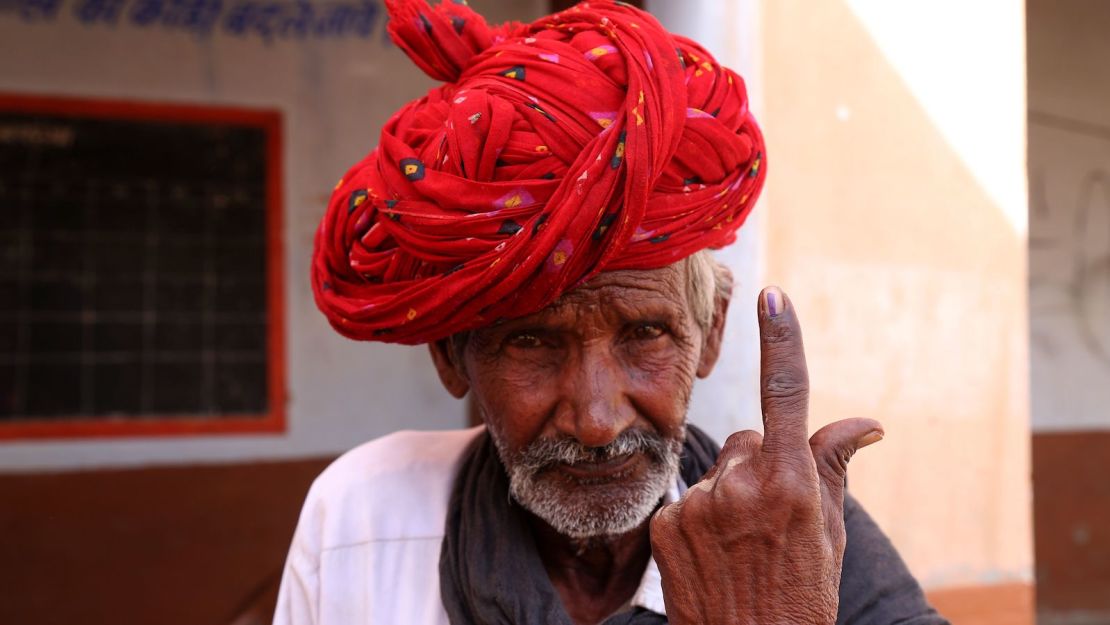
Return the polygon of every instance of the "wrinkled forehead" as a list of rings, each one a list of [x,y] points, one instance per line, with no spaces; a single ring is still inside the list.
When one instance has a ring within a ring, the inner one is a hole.
[[[509,325],[527,324],[533,322],[578,323],[591,318],[615,321],[646,316],[677,321],[691,316],[686,286],[687,274],[682,263],[658,269],[646,270],[624,270],[604,272],[585,283],[565,293],[554,302],[538,312],[509,321]]]
[[[681,261],[659,269],[637,270],[621,270],[602,272],[585,283],[563,294],[551,304],[537,312],[458,334],[453,337],[456,348],[462,348],[473,337],[481,337],[479,343],[504,333],[535,326],[572,327],[586,322],[590,318],[618,322],[632,318],[650,318],[654,320],[681,323],[693,321],[696,314],[690,304],[687,286],[690,279],[688,265]]]
[[[575,305],[602,299],[657,300],[673,301],[676,305],[686,305],[686,287],[688,276],[684,263],[677,263],[662,268],[642,270],[622,270],[602,272],[583,284],[563,294],[550,305],[549,309]]]

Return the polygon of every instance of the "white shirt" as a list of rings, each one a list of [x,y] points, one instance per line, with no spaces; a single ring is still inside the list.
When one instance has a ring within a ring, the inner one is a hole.
[[[449,497],[465,449],[484,428],[479,427],[466,430],[437,432],[399,432],[368,442],[339,457],[315,480],[307,496],[285,565],[274,620],[274,625],[357,625],[376,624],[447,625],[449,621],[440,597],[438,567]],[[658,568],[652,559],[630,604],[664,614],[664,605]],[[664,499],[673,502],[680,496],[682,484],[674,484]]]

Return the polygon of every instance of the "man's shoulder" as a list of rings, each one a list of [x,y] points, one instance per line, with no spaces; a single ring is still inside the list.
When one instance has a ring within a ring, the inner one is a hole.
[[[369,542],[405,540],[438,539],[442,537],[447,505],[452,485],[464,452],[481,431],[481,427],[464,430],[428,432],[408,431],[396,432],[360,445],[339,457],[317,477],[309,493],[302,516],[308,515],[317,527],[322,549],[331,549]]]
[[[436,431],[398,431],[364,443],[344,453],[329,465],[317,478],[315,488],[327,489],[329,493],[338,490],[345,491],[357,484],[375,482],[383,477],[410,476],[410,481],[443,478],[445,473],[453,474],[466,448],[484,428],[478,427],[462,430]]]

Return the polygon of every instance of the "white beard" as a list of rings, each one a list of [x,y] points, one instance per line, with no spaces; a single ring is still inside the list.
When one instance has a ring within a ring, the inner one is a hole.
[[[604,448],[591,448],[583,446],[572,438],[538,439],[516,454],[509,453],[499,433],[491,428],[490,433],[509,477],[511,495],[521,505],[564,535],[578,539],[625,534],[646,521],[678,474],[684,430],[678,438],[670,439],[642,430],[626,430]],[[631,454],[640,453],[647,456],[649,463],[646,473],[635,478],[616,474],[598,480],[576,479],[552,470],[557,464],[607,460]]]

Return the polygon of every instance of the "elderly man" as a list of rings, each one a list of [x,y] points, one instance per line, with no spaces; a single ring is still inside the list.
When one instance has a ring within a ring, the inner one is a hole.
[[[475,624],[932,624],[945,622],[931,610],[888,541],[844,490],[846,465],[856,450],[882,438],[881,425],[865,418],[839,421],[808,437],[806,369],[798,320],[788,297],[772,286],[759,296],[764,433],[734,433],[721,450],[685,418],[694,378],[710,375],[720,350],[732,278],[704,249],[730,244],[756,199],[765,175],[763,138],[748,110],[743,81],[693,42],[666,32],[651,16],[619,2],[589,2],[529,25],[489,26],[461,2],[389,1],[392,37],[424,71],[445,84],[397,112],[383,130],[380,145],[339,182],[317,236],[312,278],[318,305],[339,332],[353,338],[427,345],[446,390],[460,398],[470,392],[486,426],[459,432],[393,434],[346,453],[319,477],[308,496],[287,562],[275,622],[280,624],[431,623]]]

